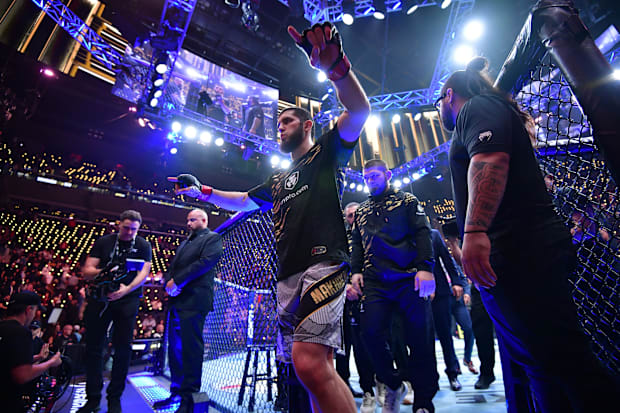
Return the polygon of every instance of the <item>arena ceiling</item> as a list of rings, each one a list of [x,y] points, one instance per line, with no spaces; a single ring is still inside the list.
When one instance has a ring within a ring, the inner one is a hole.
[[[308,66],[304,56],[293,44],[286,32],[287,25],[291,24],[302,30],[308,23],[305,19],[292,17],[288,7],[277,0],[261,0],[258,12],[260,26],[257,32],[246,29],[241,22],[241,9],[228,7],[223,0],[200,0],[197,5],[184,44],[185,48],[210,60],[261,82],[278,86],[285,99],[297,94],[319,96],[323,93],[317,84],[315,73]],[[436,7],[425,7],[408,16],[401,12],[388,13],[386,20],[380,21],[372,17],[358,18],[351,27],[338,22],[346,50],[368,94],[375,95],[429,87],[447,22],[449,12]],[[490,59],[492,69],[499,69],[535,0],[477,0],[472,15],[484,23],[486,32],[477,44],[478,52]],[[130,41],[156,27],[164,4],[164,0],[104,0],[107,7],[105,15],[117,26]],[[583,19],[592,28],[598,24],[607,26],[618,19],[620,6],[613,0],[575,0]]]

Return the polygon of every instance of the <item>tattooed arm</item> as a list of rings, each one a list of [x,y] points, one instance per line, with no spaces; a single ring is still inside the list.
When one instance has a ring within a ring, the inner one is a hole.
[[[486,233],[492,222],[503,197],[506,185],[509,167],[509,154],[502,152],[493,152],[491,153],[480,153],[473,156],[471,160],[468,172],[468,185],[469,199],[465,223],[462,256],[463,268],[467,276],[478,285],[485,287],[494,287],[497,277],[490,265],[489,259],[490,253],[490,242]]]

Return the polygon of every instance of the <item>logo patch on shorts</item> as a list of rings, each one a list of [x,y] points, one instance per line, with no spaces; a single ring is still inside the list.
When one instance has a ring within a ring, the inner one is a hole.
[[[478,139],[482,142],[489,142],[492,136],[492,131],[486,131],[481,133],[480,132]]]
[[[325,246],[314,246],[311,251],[311,255],[314,256],[325,254],[327,251],[327,247]]]
[[[288,176],[285,181],[285,185],[284,185],[286,190],[291,190],[294,188],[298,181],[299,175],[299,171],[295,171],[295,172]]]

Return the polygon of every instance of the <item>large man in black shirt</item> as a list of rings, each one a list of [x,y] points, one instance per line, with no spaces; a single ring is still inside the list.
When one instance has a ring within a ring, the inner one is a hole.
[[[494,322],[500,343],[513,361],[525,370],[539,408],[544,412],[584,412],[603,411],[615,402],[618,387],[592,353],[587,338],[580,327],[570,293],[568,277],[575,265],[575,254],[569,232],[555,212],[538,166],[527,129],[528,118],[509,97],[494,88],[485,74],[486,60],[477,57],[462,71],[455,72],[446,82],[437,103],[444,128],[455,131],[449,153],[458,226],[463,237],[462,260],[464,272],[478,286],[485,306]],[[505,374],[504,381],[513,380]]]
[[[333,349],[341,346],[341,319],[343,312],[345,279],[348,269],[348,246],[341,209],[341,198],[344,176],[340,168],[346,166],[370,110],[367,98],[355,76],[345,55],[335,26],[328,22],[316,25],[300,34],[292,26],[288,29],[291,36],[308,55],[313,66],[328,72],[345,110],[340,116],[334,128],[313,142],[312,137],[313,122],[309,113],[301,108],[289,108],[280,113],[278,120],[282,152],[291,153],[293,162],[289,170],[281,170],[271,175],[265,183],[247,192],[228,192],[201,185],[192,175],[172,178],[185,188],[178,191],[218,205],[224,209],[251,211],[259,208],[272,209],[279,264],[277,294],[279,318],[285,353],[280,355],[285,361],[293,361],[296,374],[309,392],[315,411],[353,413],[356,409],[355,402],[347,386],[337,374],[333,365]]]
[[[362,334],[372,357],[377,378],[388,387],[383,405],[383,413],[399,412],[401,403],[407,393],[403,378],[411,381],[415,397],[413,411],[435,412],[432,400],[438,389],[438,376],[435,356],[431,306],[428,298],[435,290],[435,283],[432,271],[434,262],[429,223],[422,207],[414,195],[392,189],[389,183],[391,173],[383,160],[373,159],[364,164],[363,175],[370,194],[368,200],[362,203],[356,212],[352,236],[352,284],[365,294],[362,303],[364,310],[361,317]],[[398,313],[403,314],[405,341],[411,350],[405,366],[398,366],[404,370],[404,378],[393,368],[393,355],[389,348],[391,320]]]
[[[108,328],[113,322],[112,343],[114,350],[114,359],[110,382],[107,389],[108,412],[113,413],[121,412],[120,399],[124,389],[130,361],[132,336],[142,290],[141,287],[150,271],[152,252],[150,244],[143,238],[136,235],[143,219],[138,211],[128,210],[120,214],[119,232],[101,237],[94,244],[83,268],[85,278],[91,280],[101,273],[109,262],[118,262],[127,259],[143,261],[141,269],[127,272],[120,280],[120,287],[114,291],[107,292],[107,296],[97,298],[90,294],[84,317],[86,329],[85,339],[86,345],[86,390],[88,402],[77,412],[82,413],[98,412],[103,384],[102,370],[103,366],[103,354]]]
[[[202,367],[204,348],[203,330],[206,316],[213,308],[213,291],[215,267],[223,252],[221,235],[208,229],[208,217],[204,210],[194,209],[187,215],[187,227],[191,232],[189,237],[180,244],[165,276],[166,290],[170,297],[169,304],[168,335],[168,356],[171,375],[170,398],[154,403],[153,408],[159,409],[168,406],[180,398],[182,402],[176,413],[193,412],[192,393],[199,392],[201,387]]]
[[[42,374],[51,367],[55,367],[61,364],[60,354],[58,351],[50,360],[34,365],[33,354],[33,341],[29,326],[32,321],[41,302],[40,298],[37,294],[25,291],[13,294],[9,302],[5,319],[0,322],[0,399],[2,403],[2,411],[16,413],[25,411],[22,402],[22,397],[24,390],[24,385]]]

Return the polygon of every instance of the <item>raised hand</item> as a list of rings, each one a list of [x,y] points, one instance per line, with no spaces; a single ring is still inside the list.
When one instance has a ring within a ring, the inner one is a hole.
[[[307,55],[312,66],[325,72],[331,81],[335,81],[339,80],[346,76],[350,70],[351,65],[343,50],[340,36],[335,26],[331,22],[327,22],[320,24],[316,24],[300,33],[292,26],[288,26],[288,33],[296,43]]]
[[[212,191],[211,187],[206,185],[202,185],[196,177],[190,174],[181,174],[176,177],[168,177],[168,181],[175,183],[175,194],[180,195],[186,195],[194,198],[198,198],[204,201],[207,201]]]

